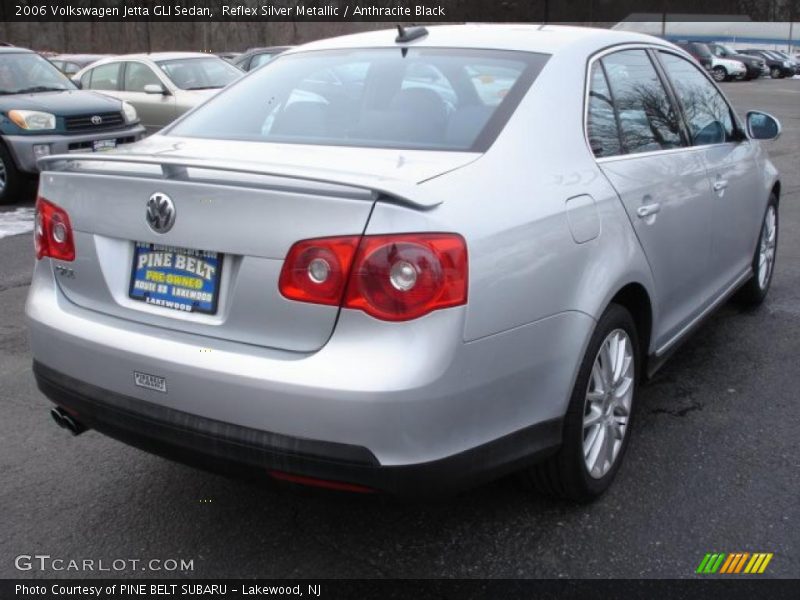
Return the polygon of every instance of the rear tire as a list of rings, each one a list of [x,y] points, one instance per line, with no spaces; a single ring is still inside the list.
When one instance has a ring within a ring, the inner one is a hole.
[[[0,205],[10,204],[24,199],[22,193],[26,179],[23,175],[17,168],[15,163],[8,150],[4,144],[0,143]]]
[[[618,304],[611,304],[598,322],[583,359],[564,420],[562,447],[554,456],[522,473],[523,481],[546,495],[583,502],[597,498],[609,488],[619,468],[628,445],[639,382],[640,360],[638,336],[634,321],[628,310]]]
[[[776,79],[782,77],[782,74],[780,69],[776,67],[772,67],[770,70],[770,74],[771,78]]]
[[[755,307],[762,304],[768,293],[772,280],[777,254],[777,246],[779,229],[778,206],[778,200],[774,192],[770,198],[762,220],[761,231],[759,237],[752,264],[753,270],[753,276],[741,287],[736,296],[736,300],[744,306]]]

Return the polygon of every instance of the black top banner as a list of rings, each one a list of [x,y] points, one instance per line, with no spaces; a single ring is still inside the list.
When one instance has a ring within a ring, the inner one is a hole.
[[[112,22],[163,21],[250,22],[257,21],[326,22],[345,21],[418,23],[439,22],[508,22],[611,23],[624,20],[643,21],[794,21],[800,18],[800,0],[426,0],[1,0],[0,21],[13,22],[44,22],[73,21]]]

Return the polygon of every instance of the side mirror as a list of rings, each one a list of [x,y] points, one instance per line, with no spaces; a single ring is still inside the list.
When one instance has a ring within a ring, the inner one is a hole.
[[[149,94],[153,94],[168,95],[168,91],[160,84],[146,84],[143,89],[145,93]]]
[[[746,124],[747,132],[750,138],[760,140],[775,140],[780,136],[782,129],[778,120],[774,117],[766,113],[757,111],[749,111],[746,115]]]

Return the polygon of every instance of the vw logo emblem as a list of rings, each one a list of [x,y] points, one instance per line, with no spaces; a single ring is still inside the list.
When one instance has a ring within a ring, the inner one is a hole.
[[[92,116],[90,120],[93,125],[100,125],[104,122],[103,121],[102,117],[98,115],[94,115],[96,116]]]
[[[168,232],[174,225],[176,214],[175,206],[171,198],[164,193],[156,192],[149,197],[146,207],[146,219],[149,226],[154,232],[162,234]]]

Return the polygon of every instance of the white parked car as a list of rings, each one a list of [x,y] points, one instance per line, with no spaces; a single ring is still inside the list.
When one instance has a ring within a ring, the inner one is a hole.
[[[215,55],[186,52],[162,52],[158,53],[113,56],[94,63],[78,72],[73,79],[82,89],[94,90],[127,102],[135,107],[141,121],[148,133],[152,133],[162,128],[190,109],[213,95],[243,74],[241,70]]]
[[[711,74],[716,82],[721,82],[744,78],[747,72],[745,65],[741,62],[736,60],[721,58],[712,54],[711,58],[712,62]]]

